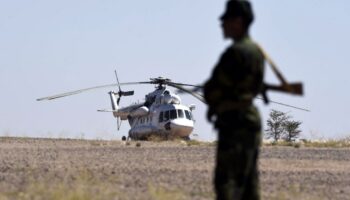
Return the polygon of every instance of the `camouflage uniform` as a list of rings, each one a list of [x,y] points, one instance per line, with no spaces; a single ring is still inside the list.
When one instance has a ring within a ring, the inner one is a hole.
[[[263,85],[264,59],[262,54],[258,47],[252,42],[247,34],[243,39],[238,40],[223,53],[210,78],[206,83],[204,89],[204,95],[209,107],[208,110],[209,119],[212,115],[216,115],[215,127],[219,130],[215,176],[215,188],[218,199],[259,199],[259,184],[257,166],[258,150],[261,139],[261,123],[259,114],[256,108],[252,103],[253,99],[262,89]]]

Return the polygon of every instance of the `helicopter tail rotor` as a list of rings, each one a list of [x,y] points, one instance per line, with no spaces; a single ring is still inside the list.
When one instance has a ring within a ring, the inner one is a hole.
[[[111,91],[108,93],[110,96],[110,97],[112,108],[115,112],[113,113],[114,117],[117,117],[117,113],[116,112],[118,111],[119,107],[120,100],[122,96],[130,96],[134,94],[134,91],[125,91],[127,92],[121,91],[117,92]]]
[[[118,87],[119,91],[118,92],[117,104],[119,105],[120,99],[122,96],[132,96],[134,93],[134,91],[125,91],[127,92],[122,91],[120,85],[119,80],[117,75],[117,71],[115,69],[115,74]]]
[[[113,111],[114,109],[113,115],[116,119],[117,117],[117,126],[118,130],[119,130],[121,126],[121,122],[120,117],[117,112],[119,108],[119,106],[120,100],[122,96],[130,96],[134,95],[134,91],[122,91],[120,85],[116,70],[115,69],[115,74],[118,87],[119,91],[118,92],[110,91],[109,93],[111,101],[112,107]]]

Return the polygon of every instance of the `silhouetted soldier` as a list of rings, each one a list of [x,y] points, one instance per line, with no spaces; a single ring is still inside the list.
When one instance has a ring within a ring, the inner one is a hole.
[[[254,97],[263,90],[264,57],[257,46],[249,37],[248,33],[250,24],[252,23],[254,18],[250,3],[242,0],[232,0],[227,3],[225,12],[221,17],[223,32],[225,38],[234,40],[233,44],[226,49],[212,73],[211,77],[206,83],[204,89],[205,98],[209,106],[207,115],[208,121],[214,121],[215,127],[219,130],[215,175],[215,188],[218,199],[236,199],[254,200],[260,198],[259,191],[259,183],[257,166],[258,150],[261,140],[261,123],[259,114],[256,108],[252,103]]]

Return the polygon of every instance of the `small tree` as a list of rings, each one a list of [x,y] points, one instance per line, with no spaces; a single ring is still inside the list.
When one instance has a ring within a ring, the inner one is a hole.
[[[271,110],[270,114],[269,115],[270,118],[267,121],[267,127],[269,127],[265,130],[266,132],[266,137],[270,139],[271,138],[273,138],[274,142],[276,142],[280,139],[281,139],[283,135],[285,130],[284,123],[291,117],[287,115],[287,114],[280,111],[275,110]]]
[[[283,139],[288,142],[292,142],[295,141],[296,138],[298,138],[301,132],[301,130],[299,128],[302,122],[298,121],[294,121],[293,120],[289,121],[286,121],[283,125],[285,132],[284,136],[283,134]]]

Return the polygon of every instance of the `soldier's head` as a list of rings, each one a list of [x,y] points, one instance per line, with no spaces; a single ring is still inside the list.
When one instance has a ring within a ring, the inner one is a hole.
[[[243,36],[248,32],[250,26],[254,19],[254,17],[251,5],[249,1],[245,0],[229,0],[226,5],[226,9],[224,13],[220,18],[222,25],[225,39],[226,38],[238,39]]]

